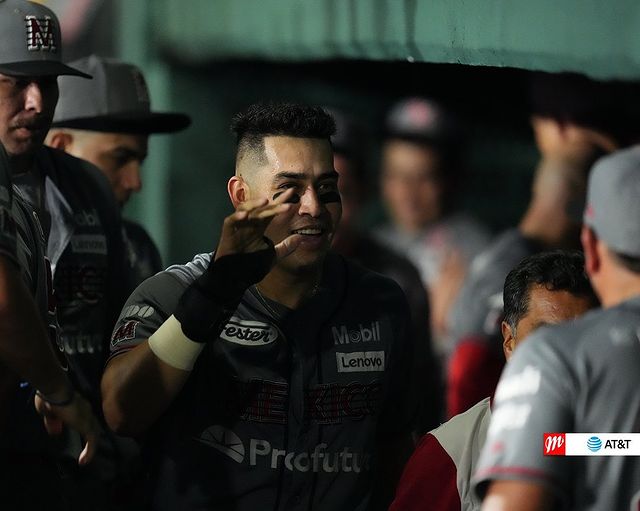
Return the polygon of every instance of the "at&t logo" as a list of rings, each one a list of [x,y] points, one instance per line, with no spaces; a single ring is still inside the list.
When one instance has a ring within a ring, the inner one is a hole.
[[[596,452],[600,450],[602,446],[602,442],[600,438],[596,436],[593,436],[588,439],[587,444],[588,449],[593,452]]]

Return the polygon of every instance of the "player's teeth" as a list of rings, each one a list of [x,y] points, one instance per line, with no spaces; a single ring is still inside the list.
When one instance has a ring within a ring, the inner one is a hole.
[[[322,230],[318,229],[301,229],[299,230],[294,231],[299,234],[314,235],[320,234]]]

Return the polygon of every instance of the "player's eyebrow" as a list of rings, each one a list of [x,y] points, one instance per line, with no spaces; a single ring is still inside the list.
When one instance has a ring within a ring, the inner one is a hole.
[[[285,171],[279,173],[274,176],[274,182],[285,180],[303,180],[308,178],[308,174],[304,172],[297,172]],[[338,179],[339,175],[334,169],[330,171],[324,172],[317,176],[315,180],[318,181],[330,179]]]

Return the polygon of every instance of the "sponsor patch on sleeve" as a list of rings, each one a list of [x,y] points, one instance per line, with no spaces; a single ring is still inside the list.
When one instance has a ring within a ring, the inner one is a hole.
[[[141,322],[132,320],[128,321],[122,325],[113,333],[111,341],[111,346],[115,346],[124,341],[134,339],[135,337],[137,325]]]

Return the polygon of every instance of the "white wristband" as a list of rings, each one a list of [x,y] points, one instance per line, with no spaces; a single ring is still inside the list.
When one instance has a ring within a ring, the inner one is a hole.
[[[187,371],[191,371],[199,355],[204,348],[205,344],[192,341],[183,333],[180,322],[172,315],[148,338],[148,344],[152,352],[161,360],[167,364],[175,368]]]

